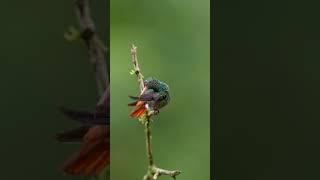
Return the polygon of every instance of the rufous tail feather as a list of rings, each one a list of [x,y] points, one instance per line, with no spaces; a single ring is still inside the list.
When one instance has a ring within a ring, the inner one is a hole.
[[[109,140],[107,137],[107,132],[105,132],[106,127],[100,126],[95,127],[91,128],[84,138],[84,143],[80,151],[76,153],[63,164],[61,168],[62,171],[69,174],[90,176],[99,174],[110,161],[109,154]]]
[[[135,117],[135,118],[139,117],[144,114],[147,110],[145,106],[145,102],[141,101],[138,101],[136,104],[135,108],[130,114],[131,117]]]

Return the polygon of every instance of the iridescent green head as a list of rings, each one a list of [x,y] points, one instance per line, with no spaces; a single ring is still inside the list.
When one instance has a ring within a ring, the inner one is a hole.
[[[166,83],[162,82],[159,80],[155,78],[151,77],[150,77],[145,80],[144,81],[145,87],[146,85],[148,89],[152,89],[156,92],[167,91],[169,91],[169,87]]]

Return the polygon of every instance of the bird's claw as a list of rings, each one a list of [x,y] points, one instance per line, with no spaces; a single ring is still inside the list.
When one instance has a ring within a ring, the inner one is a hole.
[[[160,111],[158,110],[151,110],[148,112],[148,116],[156,115],[159,114]]]

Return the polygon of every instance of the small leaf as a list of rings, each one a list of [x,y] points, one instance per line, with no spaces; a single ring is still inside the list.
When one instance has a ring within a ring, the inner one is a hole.
[[[131,74],[129,75],[134,75],[135,73],[136,72],[132,69],[132,71],[131,69],[129,73]]]
[[[74,27],[72,26],[71,25],[66,33],[64,33],[64,37],[67,41],[71,42],[76,40],[80,40],[81,38],[81,32]]]

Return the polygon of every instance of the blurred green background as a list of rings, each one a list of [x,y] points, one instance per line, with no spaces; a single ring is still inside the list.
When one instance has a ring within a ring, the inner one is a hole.
[[[3,0],[0,7],[0,19],[2,23],[0,30],[1,37],[0,64],[1,97],[0,106],[1,117],[0,136],[1,143],[0,154],[1,162],[0,167],[1,179],[16,180],[22,179],[49,180],[62,180],[81,179],[81,177],[64,176],[57,170],[62,162],[74,152],[78,150],[79,145],[62,144],[55,141],[54,136],[57,132],[78,126],[78,124],[62,116],[58,109],[60,105],[83,109],[90,108],[94,105],[97,99],[95,81],[92,67],[89,63],[85,46],[80,43],[69,43],[64,40],[63,33],[67,30],[68,26],[73,25],[77,27],[78,23],[74,11],[73,0],[44,1],[40,0],[18,1]],[[92,13],[95,18],[99,33],[103,35],[105,40],[107,31],[106,1],[92,1]]]
[[[111,56],[111,122],[111,179],[117,180],[122,179],[141,179],[147,170],[147,162],[145,150],[145,139],[143,126],[139,124],[137,120],[128,118],[128,113],[132,110],[126,105],[130,100],[127,95],[135,95],[139,92],[136,77],[129,74],[132,67],[130,55],[130,44],[135,43],[138,48],[138,57],[141,69],[145,77],[153,76],[164,81],[169,85],[172,99],[169,105],[162,110],[153,123],[153,151],[156,164],[160,167],[170,169],[179,169],[183,172],[177,179],[190,180],[202,180],[209,179],[210,163],[209,123],[210,84],[209,79],[210,71],[210,57],[209,0],[192,1],[188,0],[165,0],[159,1],[137,0],[126,0],[122,1],[111,1],[111,32],[110,36]],[[172,179],[168,177],[160,177],[160,179]]]

